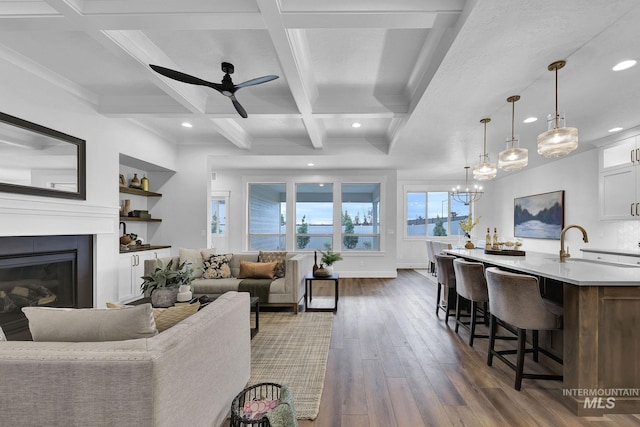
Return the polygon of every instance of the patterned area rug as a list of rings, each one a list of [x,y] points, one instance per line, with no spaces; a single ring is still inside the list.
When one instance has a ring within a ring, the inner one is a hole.
[[[250,385],[265,382],[271,382],[288,386],[293,392],[298,419],[315,419],[318,415],[329,351],[333,317],[333,313],[315,312],[302,312],[297,315],[286,313],[260,312],[259,332],[252,341],[252,355]]]

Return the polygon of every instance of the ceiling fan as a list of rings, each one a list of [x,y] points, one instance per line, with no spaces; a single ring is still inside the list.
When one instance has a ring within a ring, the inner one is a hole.
[[[185,83],[210,87],[221,93],[221,94],[230,98],[235,108],[242,118],[248,118],[247,112],[237,100],[235,96],[236,91],[244,87],[260,84],[279,78],[277,75],[268,75],[249,80],[239,84],[235,85],[229,75],[234,73],[234,68],[233,64],[226,62],[222,62],[221,66],[222,70],[225,74],[221,83],[215,83],[207,81],[201,79],[181,72],[156,65],[150,64],[150,67],[156,72],[166,77]]]

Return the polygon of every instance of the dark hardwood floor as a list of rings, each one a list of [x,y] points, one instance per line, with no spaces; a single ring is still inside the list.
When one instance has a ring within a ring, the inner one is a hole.
[[[300,427],[373,426],[390,427],[453,426],[640,426],[640,415],[611,415],[603,417],[576,417],[559,402],[561,382],[524,379],[522,392],[513,389],[514,373],[497,359],[491,368],[486,365],[487,339],[476,339],[473,349],[467,345],[468,331],[461,329],[459,335],[453,332],[454,320],[450,319],[448,327],[444,322],[444,315],[435,316],[435,280],[412,270],[400,270],[397,279],[341,279],[339,309],[334,319],[330,352],[319,414],[315,421],[300,421]],[[314,303],[333,305],[333,284],[321,285],[316,282],[314,286]],[[530,371],[550,372],[561,369],[554,362],[535,364],[528,354],[526,368]],[[480,332],[486,332],[486,326],[480,325]],[[502,346],[513,346],[513,342],[507,342]]]

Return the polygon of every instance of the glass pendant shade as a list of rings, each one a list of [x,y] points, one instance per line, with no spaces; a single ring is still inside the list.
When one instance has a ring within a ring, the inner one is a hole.
[[[473,177],[475,180],[482,181],[491,180],[497,176],[497,171],[496,164],[490,162],[488,154],[486,154],[481,156],[481,162],[473,167]]]
[[[578,146],[578,129],[571,127],[565,127],[565,120],[563,115],[558,113],[548,115],[548,130],[537,137],[538,153],[543,156],[549,158],[565,156],[575,150]]]
[[[482,194],[483,194],[482,187],[476,184],[474,184],[471,188],[468,181],[468,174],[469,166],[465,166],[465,183],[464,187],[458,185],[452,189],[451,194],[452,199],[467,206],[471,203],[481,198]]]
[[[558,112],[558,81],[557,70],[563,68],[566,63],[565,61],[557,61],[548,66],[549,71],[555,71],[556,89],[556,113],[549,115],[548,122],[548,130],[540,134],[537,138],[538,153],[543,156],[548,158],[564,156],[575,150],[578,146],[578,129],[565,127],[564,118]]]
[[[473,177],[475,180],[482,181],[490,180],[496,177],[497,171],[496,164],[489,161],[489,156],[486,149],[486,124],[492,120],[488,118],[483,118],[480,122],[484,124],[484,153],[480,157],[480,163],[473,166]]]
[[[511,137],[507,139],[506,148],[505,150],[499,153],[498,163],[498,167],[505,171],[513,171],[521,169],[527,166],[528,162],[528,150],[519,147],[517,136],[514,135],[515,119],[515,102],[519,100],[520,96],[517,95],[507,98],[508,102],[512,103],[512,130]]]

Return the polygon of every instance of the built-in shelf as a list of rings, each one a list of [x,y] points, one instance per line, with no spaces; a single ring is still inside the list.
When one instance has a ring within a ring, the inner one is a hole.
[[[122,193],[132,194],[137,195],[148,197],[162,197],[162,193],[151,192],[133,188],[120,186],[119,188],[119,192]]]
[[[159,222],[163,221],[161,219],[153,218],[143,218],[137,217],[121,216],[120,221],[144,222]]]

